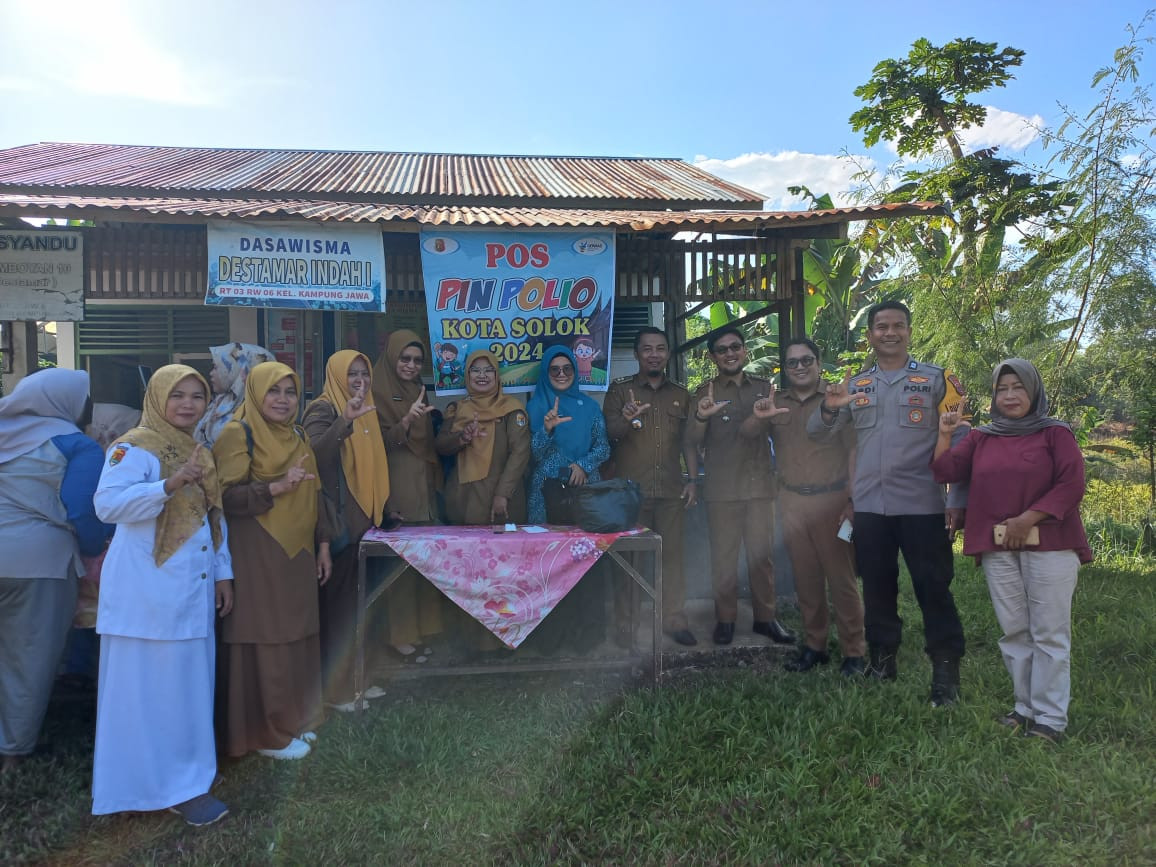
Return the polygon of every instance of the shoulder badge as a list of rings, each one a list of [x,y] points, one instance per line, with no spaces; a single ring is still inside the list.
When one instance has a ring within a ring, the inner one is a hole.
[[[108,466],[116,466],[121,462],[131,445],[130,443],[121,442],[114,447],[109,455],[108,462]]]
[[[625,384],[630,382],[634,379],[634,375],[628,375],[626,376],[620,377],[613,380],[613,383],[618,384]]]
[[[515,412],[515,424],[519,427],[525,427],[527,423],[527,417],[524,411],[519,410]]]
[[[949,373],[946,376],[947,381],[956,389],[960,396],[965,396],[967,393],[961,382],[956,375]]]

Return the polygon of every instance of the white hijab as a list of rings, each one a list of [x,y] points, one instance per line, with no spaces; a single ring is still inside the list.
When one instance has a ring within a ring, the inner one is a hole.
[[[86,371],[52,368],[38,371],[22,379],[7,397],[0,398],[0,463],[4,463],[29,452],[56,436],[81,432],[76,424],[83,413],[89,394],[89,376]]]

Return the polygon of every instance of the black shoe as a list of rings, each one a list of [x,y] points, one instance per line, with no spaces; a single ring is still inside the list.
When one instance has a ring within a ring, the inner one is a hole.
[[[770,638],[774,643],[783,644],[794,644],[796,640],[795,635],[776,620],[773,619],[769,621],[754,621],[752,625],[752,631]]]
[[[1019,733],[1027,730],[1032,725],[1033,721],[1014,710],[996,718],[997,723],[1009,729],[1014,733]]]
[[[933,707],[947,706],[957,702],[960,695],[959,659],[951,657],[938,657],[932,659],[933,669],[931,687],[931,703]]]
[[[861,656],[844,657],[840,669],[842,675],[849,678],[854,678],[862,676],[865,674],[867,666],[865,659]]]
[[[784,667],[787,671],[798,672],[807,672],[819,665],[823,665],[829,663],[829,655],[825,652],[815,650],[809,647],[804,646],[796,656],[784,663]]]
[[[880,681],[892,681],[897,679],[897,671],[896,648],[887,648],[879,646],[871,646],[869,651],[870,655],[870,662],[866,671],[867,676]]]
[[[693,646],[697,645],[697,641],[693,633],[689,629],[670,630],[667,634],[677,643],[684,646]]]
[[[1040,738],[1052,744],[1058,744],[1065,739],[1065,733],[1041,723],[1034,723],[1027,731],[1027,736]]]
[[[728,645],[732,643],[735,629],[735,624],[732,622],[727,623],[723,622],[718,622],[713,632],[713,642],[718,645]]]

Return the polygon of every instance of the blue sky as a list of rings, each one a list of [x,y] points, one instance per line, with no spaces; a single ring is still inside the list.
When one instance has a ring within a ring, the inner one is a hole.
[[[1027,51],[1016,80],[982,100],[997,110],[971,144],[1000,144],[1005,153],[1040,162],[1047,158],[1023,122],[1057,125],[1060,101],[1082,112],[1092,104],[1091,76],[1127,38],[1126,25],[1139,23],[1147,6],[1134,0],[952,3],[822,0],[807,2],[645,2],[589,0],[582,2],[461,2],[204,0],[199,3],[0,0],[0,148],[41,140],[206,146],[550,154],[670,156],[684,158],[765,193],[771,207],[787,206],[786,185],[799,182],[838,194],[849,187],[850,167],[838,156],[844,149],[880,169],[895,157],[883,145],[868,152],[847,121],[860,103],[852,93],[881,58],[902,56],[921,35],[936,44],[967,36]]]

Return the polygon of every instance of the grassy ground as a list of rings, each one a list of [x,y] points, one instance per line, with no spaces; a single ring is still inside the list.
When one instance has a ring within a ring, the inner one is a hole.
[[[1010,684],[998,655],[998,634],[980,573],[961,559],[955,586],[970,646],[963,668],[965,700],[956,708],[933,710],[927,700],[929,666],[919,651],[919,614],[904,592],[909,632],[897,684],[846,683],[833,667],[813,676],[785,674],[772,652],[728,666],[675,669],[661,691],[628,688],[611,677],[576,676],[451,679],[398,687],[359,721],[342,716],[323,727],[316,754],[301,762],[276,764],[256,757],[224,765],[218,793],[234,811],[219,825],[197,831],[164,813],[92,818],[88,812],[92,714],[84,702],[53,704],[48,729],[56,752],[0,780],[0,863],[250,864],[267,863],[487,864],[622,863],[665,864],[1156,864],[1156,629],[1156,567],[1084,569],[1077,594],[1071,737],[1060,747],[1009,735],[992,718],[1010,707]]]

